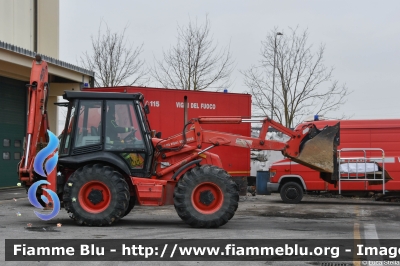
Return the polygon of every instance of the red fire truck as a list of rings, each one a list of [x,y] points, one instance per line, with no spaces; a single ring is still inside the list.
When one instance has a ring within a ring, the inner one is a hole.
[[[287,203],[297,203],[301,201],[304,193],[311,192],[327,192],[356,194],[362,192],[390,193],[400,192],[400,119],[386,119],[382,120],[340,120],[340,144],[338,147],[338,174],[334,180],[331,178],[321,178],[320,173],[289,159],[283,159],[272,164],[270,168],[270,180],[267,185],[269,192],[276,192],[280,193],[282,200]],[[320,129],[328,125],[332,125],[338,122],[337,120],[327,120],[323,121],[314,121],[315,125]]]
[[[141,93],[144,95],[146,102],[150,107],[151,111],[147,116],[152,129],[162,132],[162,136],[171,136],[175,134],[184,127],[184,122],[193,117],[206,116],[230,116],[251,117],[251,95],[247,94],[214,92],[178,90],[176,89],[167,89],[144,87],[123,86],[119,87],[85,88],[84,91],[112,92]],[[246,181],[248,176],[250,176],[250,149],[243,150],[242,148],[229,146],[221,146],[213,149],[214,152],[220,156],[224,169],[231,175],[234,181],[240,185],[240,189],[241,195],[245,195],[247,188]],[[222,124],[202,125],[202,128],[222,132],[229,132],[235,134],[249,136],[251,131],[251,123],[243,123],[241,124]]]

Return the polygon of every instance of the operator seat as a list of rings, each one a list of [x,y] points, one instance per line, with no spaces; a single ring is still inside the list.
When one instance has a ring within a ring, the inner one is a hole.
[[[92,126],[91,127],[91,136],[99,136],[98,131],[98,129],[96,127]]]

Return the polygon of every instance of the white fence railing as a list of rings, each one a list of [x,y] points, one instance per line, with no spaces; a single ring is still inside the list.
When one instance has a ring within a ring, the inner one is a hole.
[[[346,181],[354,181],[365,182],[365,187],[367,190],[367,182],[371,182],[375,181],[377,182],[382,181],[382,186],[383,194],[385,194],[385,154],[383,149],[377,148],[344,148],[338,151],[339,177],[338,176],[339,194],[341,194],[341,182]],[[345,157],[346,152],[347,154],[351,153],[352,155],[356,154],[360,154],[360,156]],[[368,154],[380,155],[377,157],[370,157]]]

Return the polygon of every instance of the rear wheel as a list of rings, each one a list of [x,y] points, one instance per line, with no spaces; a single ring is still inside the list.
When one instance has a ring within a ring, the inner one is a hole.
[[[209,165],[204,165],[200,167],[196,167],[188,171],[179,181],[175,189],[174,196],[174,206],[180,218],[188,224],[194,227],[218,227],[227,223],[233,216],[238,206],[239,196],[236,183],[234,183],[226,171],[217,167]]]
[[[92,226],[96,226],[109,225],[117,221],[122,218],[128,208],[129,198],[129,188],[122,176],[111,167],[98,164],[85,166],[77,170],[67,181],[64,188],[64,204],[67,211],[72,214],[71,216],[77,223]]]
[[[298,183],[294,182],[286,182],[282,187],[280,191],[280,193],[282,200],[286,203],[290,203],[294,204],[298,203],[302,200],[303,196],[303,189]]]

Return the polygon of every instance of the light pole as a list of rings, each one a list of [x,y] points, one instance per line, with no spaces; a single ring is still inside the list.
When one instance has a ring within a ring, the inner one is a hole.
[[[273,80],[272,93],[271,110],[271,119],[273,119],[274,107],[274,95],[275,79],[275,72],[276,56],[276,44],[277,36],[279,35],[283,35],[282,33],[278,32],[275,34],[274,51],[274,57],[273,74]]]

